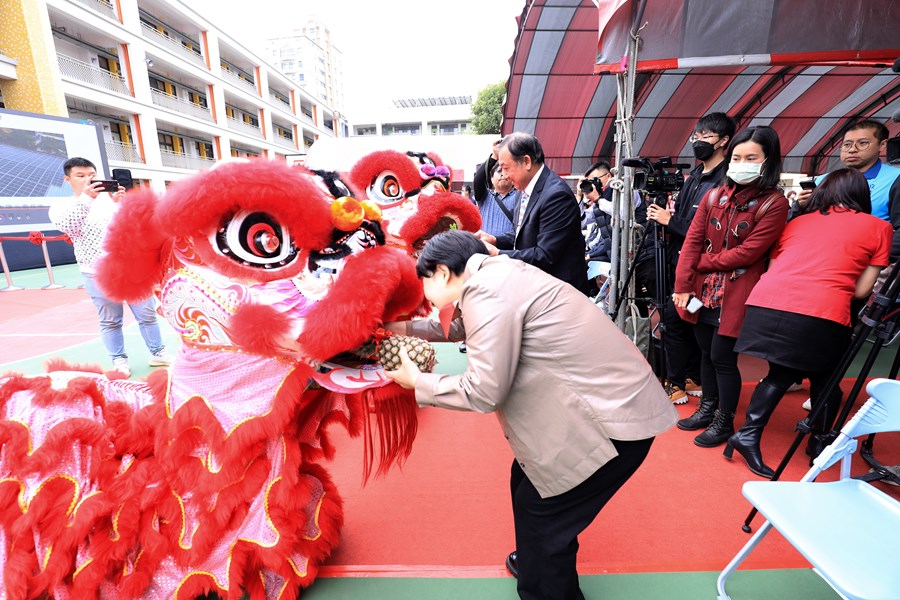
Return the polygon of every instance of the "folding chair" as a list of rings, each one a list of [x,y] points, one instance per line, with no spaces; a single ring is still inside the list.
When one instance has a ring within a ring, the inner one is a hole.
[[[813,466],[799,482],[757,481],[744,483],[743,494],[767,520],[720,574],[717,580],[718,600],[731,600],[725,590],[725,581],[774,526],[813,566],[815,571],[843,598],[849,600],[897,600],[900,596],[900,502],[865,482],[850,478],[850,462],[858,444],[855,438],[873,433],[900,431],[900,381],[877,378],[868,384],[867,391],[871,397],[845,425],[835,441],[816,458]],[[832,482],[814,483],[818,475],[840,460],[840,480]]]

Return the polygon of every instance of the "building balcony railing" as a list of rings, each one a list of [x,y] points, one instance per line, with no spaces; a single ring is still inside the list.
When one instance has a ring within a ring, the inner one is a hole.
[[[145,163],[136,146],[112,140],[106,140],[105,144],[107,155],[110,160],[116,161],[136,163]]]
[[[165,149],[161,149],[161,156],[163,165],[167,167],[178,168],[190,170],[205,170],[210,168],[216,163],[215,159],[178,153]]]
[[[204,58],[199,54],[185,47],[179,39],[171,37],[161,32],[157,29],[141,21],[142,33],[145,38],[159,43],[178,56],[187,60],[197,65],[205,68],[206,64]]]
[[[241,77],[236,73],[223,68],[221,70],[223,78],[227,79],[229,81],[245,86],[250,89],[252,89],[254,94],[258,94],[258,91],[255,82],[245,79]]]
[[[132,94],[125,79],[108,71],[65,55],[59,54],[57,56],[60,70],[63,77],[76,80],[85,83],[121,94],[131,96]]]
[[[290,113],[291,111],[290,101],[282,97],[275,94],[270,93],[270,101],[275,105]]]
[[[213,120],[210,110],[192,102],[164,92],[156,89],[151,89],[151,96],[154,104],[168,108],[178,112],[187,114],[212,122]]]
[[[297,150],[293,139],[276,134],[274,138],[275,143],[281,146],[292,149]]]
[[[260,127],[231,117],[227,117],[228,128],[235,131],[244,133],[256,137],[263,138],[263,136]]]
[[[77,0],[78,2],[92,10],[116,20],[118,19],[114,8],[112,4],[105,0]]]

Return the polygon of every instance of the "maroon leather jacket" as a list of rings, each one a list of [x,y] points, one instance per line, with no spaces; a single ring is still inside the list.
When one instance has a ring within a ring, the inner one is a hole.
[[[677,265],[674,291],[678,293],[691,293],[700,299],[705,276],[711,272],[723,272],[727,274],[720,316],[719,335],[734,337],[739,335],[746,309],[746,301],[752,289],[766,269],[769,250],[778,239],[787,222],[789,204],[782,192],[774,188],[762,190],[755,187],[747,187],[738,192],[734,186],[720,186],[709,191],[700,203],[684,242]],[[687,322],[696,323],[699,316],[678,308],[679,315]]]

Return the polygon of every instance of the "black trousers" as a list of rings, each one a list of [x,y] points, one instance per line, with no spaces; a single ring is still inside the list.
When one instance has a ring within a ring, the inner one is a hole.
[[[665,325],[664,342],[666,357],[666,376],[669,382],[684,389],[686,378],[690,378],[696,383],[702,383],[701,362],[701,352],[693,330],[693,325],[684,321],[678,314],[673,302],[666,303],[663,313],[663,321]]]
[[[618,455],[573,489],[553,497],[542,498],[514,459],[511,471],[511,491],[514,517],[518,571],[518,593],[521,600],[583,600],[584,596],[579,588],[575,557],[579,546],[577,537],[595,518],[603,507],[640,466],[648,454],[653,438],[636,441],[613,441]]]
[[[702,354],[701,368],[702,372],[702,391],[704,398],[718,398],[718,408],[726,413],[735,413],[739,401],[742,385],[741,375],[738,366],[738,353],[734,351],[736,338],[718,335],[718,328],[701,321],[694,326],[694,333]]]

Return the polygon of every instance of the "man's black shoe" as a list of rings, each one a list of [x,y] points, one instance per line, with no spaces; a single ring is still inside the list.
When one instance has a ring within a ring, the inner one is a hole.
[[[513,551],[507,556],[506,561],[506,568],[514,578],[518,578],[517,552]]]

